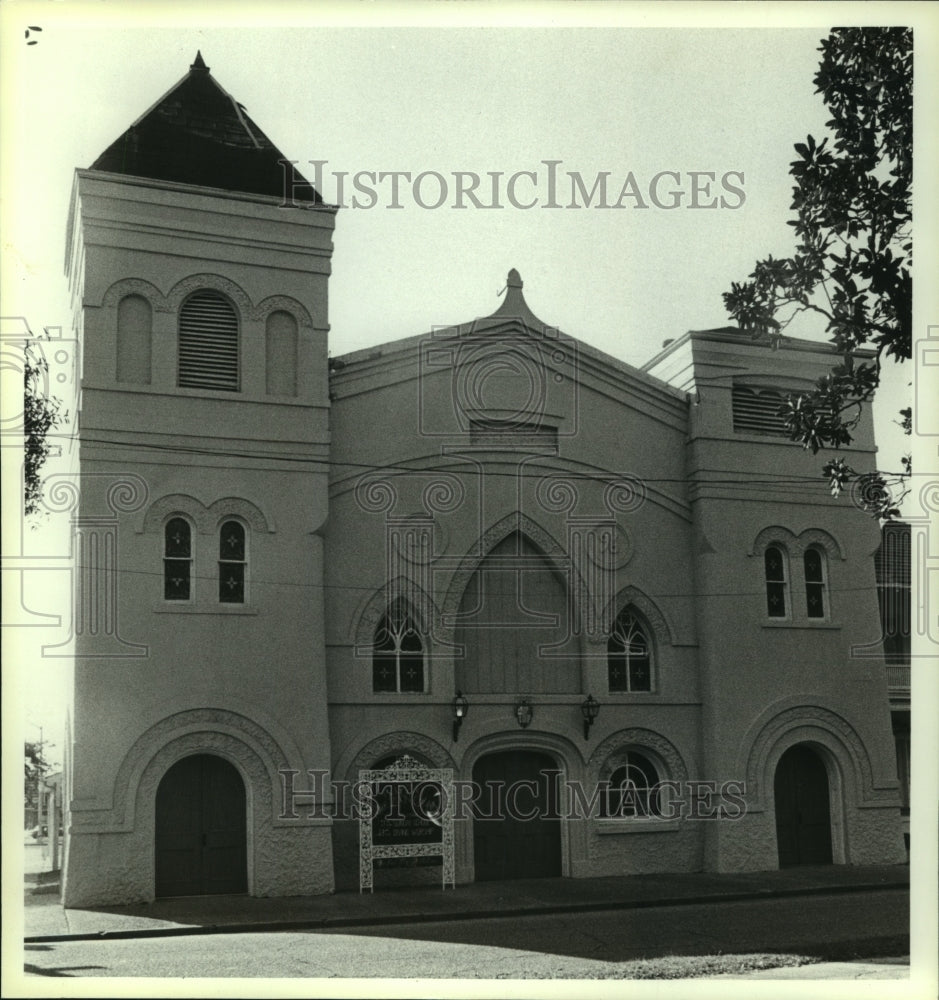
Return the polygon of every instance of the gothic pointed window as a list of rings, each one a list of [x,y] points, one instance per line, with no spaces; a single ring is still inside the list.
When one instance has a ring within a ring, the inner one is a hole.
[[[395,601],[376,627],[373,646],[373,691],[377,693],[418,693],[424,691],[423,640],[404,601]]]
[[[239,322],[234,308],[226,298],[216,291],[205,289],[191,294],[183,304],[179,314],[178,341],[178,385],[182,387],[229,391],[238,391],[240,387],[239,368]]]
[[[219,602],[229,604],[243,604],[245,600],[245,592],[247,561],[245,528],[238,520],[228,520],[222,524],[219,533],[219,559],[218,564]]]
[[[823,619],[827,617],[827,588],[826,569],[824,555],[818,548],[813,547],[806,550],[803,557],[804,565],[807,617],[814,619]]]
[[[628,609],[624,609],[616,619],[608,643],[608,676],[610,692],[648,692],[652,690],[652,660],[650,643],[645,630],[634,614]]]
[[[192,562],[192,536],[190,524],[184,518],[174,517],[167,522],[164,529],[164,599],[168,601],[188,601],[191,597]]]
[[[661,815],[661,807],[658,786],[659,778],[655,767],[645,755],[630,750],[621,764],[614,769],[609,780],[609,788],[607,793],[605,816],[609,818],[650,818]]]
[[[764,559],[767,615],[772,618],[788,618],[788,578],[786,553],[780,546],[772,545],[765,550]]]

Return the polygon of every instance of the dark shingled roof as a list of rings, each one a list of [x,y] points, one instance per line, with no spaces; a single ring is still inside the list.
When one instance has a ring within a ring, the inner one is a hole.
[[[284,168],[278,161],[286,158],[251,119],[243,107],[213,79],[201,56],[198,52],[188,74],[98,157],[90,169],[282,198],[284,194]],[[321,204],[322,198],[294,167],[293,201]]]

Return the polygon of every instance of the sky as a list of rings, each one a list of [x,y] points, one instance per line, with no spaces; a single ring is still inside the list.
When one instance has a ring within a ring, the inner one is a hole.
[[[405,183],[399,209],[391,208],[385,185],[374,208],[352,208],[350,191],[337,217],[330,294],[330,351],[336,355],[494,312],[509,268],[519,269],[530,308],[547,324],[638,367],[654,355],[667,337],[729,323],[721,294],[750,273],[757,258],[791,252],[789,165],[795,142],[823,133],[826,110],[812,83],[822,39],[834,22],[901,23],[913,5],[627,5],[381,6],[266,5],[261,14],[246,5],[7,4],[2,21],[3,316],[70,332],[71,315],[63,268],[66,222],[74,169],[85,167],[185,74],[199,49],[217,81],[237,99],[288,159],[323,162],[325,200],[337,200],[336,172],[432,172],[417,194]],[[63,666],[46,662],[20,684],[30,733],[62,716]],[[908,443],[889,432],[893,411],[905,403],[908,370],[894,372],[876,423],[882,452],[899,455]],[[606,171],[610,203],[633,176],[624,208],[571,208],[570,172],[580,173],[588,188]],[[484,205],[492,172],[500,175],[502,208],[454,207],[456,172],[478,173]],[[39,533],[28,531],[11,543],[35,555],[62,547],[54,517]],[[516,201],[524,205],[536,183],[541,204],[527,209],[508,204],[504,179],[523,170],[536,175],[518,180]],[[559,208],[544,208],[548,161],[557,161]],[[695,199],[705,207],[692,207],[693,172],[714,175],[713,189]],[[30,660],[54,630],[36,627],[22,642]],[[676,209],[655,206],[649,188],[659,173],[662,205],[679,189],[683,199]],[[792,325],[793,334],[823,339],[817,322]],[[430,209],[438,190],[435,172],[448,184],[445,204]]]

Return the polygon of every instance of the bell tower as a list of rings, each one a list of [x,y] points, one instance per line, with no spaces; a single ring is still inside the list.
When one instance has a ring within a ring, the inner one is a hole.
[[[65,263],[83,354],[79,442],[80,494],[76,515],[75,689],[70,824],[63,900],[69,906],[150,900],[157,894],[203,894],[243,885],[253,895],[306,894],[333,889],[330,819],[316,809],[283,810],[281,773],[330,768],[323,627],[323,526],[326,520],[329,441],[327,370],[327,293],[335,213],[296,173],[239,102],[221,88],[198,53],[188,72],[85,170],[75,172]],[[223,774],[233,794],[220,795],[211,775]]]

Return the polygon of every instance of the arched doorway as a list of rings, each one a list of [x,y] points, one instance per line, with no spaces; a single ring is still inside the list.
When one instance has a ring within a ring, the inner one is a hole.
[[[232,764],[215,755],[202,754],[185,757],[168,769],[156,792],[155,827],[155,893],[157,897],[239,893],[247,892],[247,818],[245,785],[240,774]]]
[[[790,748],[782,755],[776,769],[774,789],[777,841],[780,867],[832,863],[832,841],[828,774],[823,760],[811,747],[801,744]]]
[[[488,754],[477,761],[473,769],[473,780],[482,791],[475,808],[473,831],[475,879],[479,881],[561,876],[561,837],[557,787],[558,764],[548,754],[531,750],[511,750]]]

